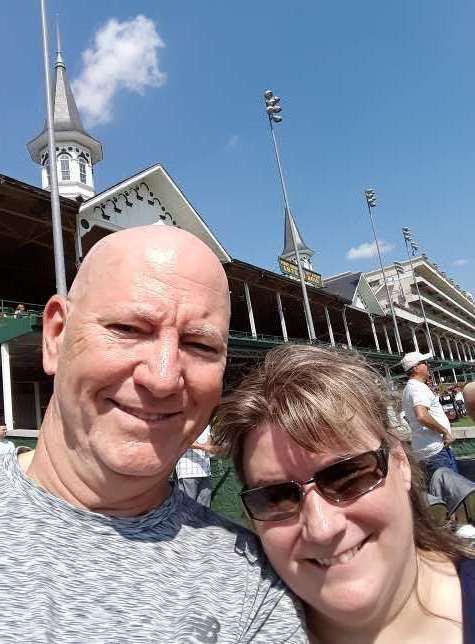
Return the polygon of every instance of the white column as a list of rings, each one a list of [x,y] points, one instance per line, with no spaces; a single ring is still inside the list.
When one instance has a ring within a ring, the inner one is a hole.
[[[3,399],[5,423],[8,431],[13,430],[13,405],[12,401],[11,378],[10,360],[9,347],[8,343],[1,343],[1,350],[2,381],[3,389]]]
[[[249,320],[252,336],[253,338],[257,338],[256,328],[255,324],[253,311],[252,306],[249,289],[247,282],[244,282],[244,286],[245,296],[248,312]]]
[[[465,361],[468,362],[468,359],[465,346],[465,343],[462,343],[461,346],[462,346],[462,350],[464,358]]]
[[[346,307],[344,307],[342,313],[343,320],[348,347],[350,349],[352,349],[352,344],[347,321],[346,314]]]
[[[417,339],[416,333],[414,327],[411,326],[411,331],[414,348],[414,350],[419,352],[420,351]]]
[[[461,361],[461,357],[459,349],[458,342],[456,341],[454,341],[456,351],[458,358],[459,361]]]
[[[333,331],[330,317],[329,312],[326,306],[324,306],[326,320],[329,334],[330,340],[332,346],[335,346],[335,343]]]
[[[389,353],[391,354],[393,353],[390,342],[386,326],[387,325],[383,324],[383,330],[387,347]]]
[[[288,336],[287,332],[285,319],[281,300],[280,293],[276,292],[276,296],[277,304],[279,315],[281,327],[283,337],[285,342],[288,342]]]
[[[456,369],[452,368],[453,378],[454,376],[454,382],[457,383],[457,379],[455,370]]]
[[[372,330],[375,344],[377,351],[380,352],[380,347],[378,338],[374,322],[372,315],[368,314],[369,317]]]
[[[424,329],[424,336],[425,336],[428,349],[428,352],[430,352],[434,354],[434,358],[435,356],[435,347],[433,347],[433,351],[431,351],[431,339],[426,331]]]
[[[447,345],[449,351],[450,359],[453,360],[453,354],[451,345],[448,337],[445,337],[445,338]]]
[[[440,338],[439,336],[436,336],[437,341],[439,350],[439,353],[442,359],[445,359],[445,356]]]
[[[35,381],[34,383],[33,381],[34,393],[35,414],[36,420],[36,425],[38,430],[40,430],[42,422],[41,406],[40,389],[40,383]]]

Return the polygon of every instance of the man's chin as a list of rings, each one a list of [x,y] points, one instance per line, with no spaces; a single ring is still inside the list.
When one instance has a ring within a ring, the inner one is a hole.
[[[164,458],[160,458],[151,445],[133,449],[122,450],[111,447],[100,459],[107,469],[117,475],[128,477],[142,477],[166,479],[173,468],[174,462]]]

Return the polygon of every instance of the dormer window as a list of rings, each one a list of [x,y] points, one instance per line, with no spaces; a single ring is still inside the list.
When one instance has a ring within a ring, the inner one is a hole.
[[[86,164],[84,159],[80,157],[78,161],[79,165],[80,182],[85,183],[87,182],[86,168]]]
[[[70,160],[68,155],[64,154],[60,156],[60,160],[61,180],[64,181],[69,181],[71,177],[70,176]]]

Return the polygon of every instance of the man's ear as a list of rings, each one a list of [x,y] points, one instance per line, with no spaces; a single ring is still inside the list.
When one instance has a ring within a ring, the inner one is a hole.
[[[63,340],[67,316],[67,302],[62,296],[54,295],[49,299],[44,310],[43,317],[43,367],[45,372],[49,375],[55,375],[57,368],[58,358]]]

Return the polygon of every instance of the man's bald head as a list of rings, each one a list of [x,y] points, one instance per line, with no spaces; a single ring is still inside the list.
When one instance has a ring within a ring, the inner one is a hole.
[[[475,420],[475,382],[471,382],[464,387],[463,394],[466,408],[468,414],[471,418]]]
[[[94,245],[85,258],[71,286],[68,299],[73,302],[80,300],[89,292],[105,285],[108,280],[116,280],[120,275],[124,276],[136,274],[138,278],[142,270],[152,275],[154,271],[165,277],[167,273],[172,274],[178,266],[181,273],[193,279],[199,274],[215,290],[229,297],[227,277],[221,264],[215,254],[197,237],[180,229],[159,225],[151,225],[123,230],[107,236]]]

